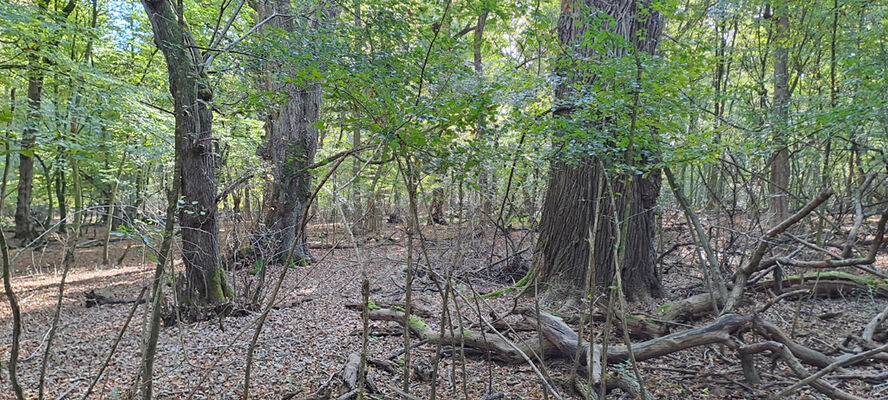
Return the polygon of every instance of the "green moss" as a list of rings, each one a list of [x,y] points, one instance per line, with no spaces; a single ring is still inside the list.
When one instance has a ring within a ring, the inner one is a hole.
[[[467,337],[471,336],[472,332],[470,330],[464,329],[462,331],[462,335],[466,337]]]
[[[624,316],[628,319],[637,321],[641,321],[642,319],[641,317],[628,313],[624,313]]]
[[[220,304],[225,302],[229,298],[235,297],[233,291],[226,281],[225,276],[225,271],[221,268],[216,268],[207,275],[206,289],[206,293],[202,293],[202,302],[209,304]]]
[[[480,296],[480,298],[494,298],[502,296],[506,294],[514,292],[518,289],[522,288],[527,287],[532,280],[533,276],[533,270],[529,270],[521,279],[511,286],[506,288],[502,289],[489,293]]]
[[[511,287],[499,290],[480,296],[482,298],[494,298],[499,297],[505,294],[513,292],[517,289],[513,287]]]
[[[429,329],[428,325],[421,320],[417,317],[412,314],[408,316],[408,322],[411,328],[418,331],[423,331]]]
[[[379,310],[382,308],[377,305],[371,300],[369,302],[368,300],[367,308],[370,310]]]
[[[888,286],[884,280],[870,277],[866,277],[839,271],[829,271],[806,275],[796,275],[788,276],[783,278],[783,282],[804,279],[811,279],[818,278],[822,279],[837,278],[846,279],[871,286],[881,286],[883,287]]]

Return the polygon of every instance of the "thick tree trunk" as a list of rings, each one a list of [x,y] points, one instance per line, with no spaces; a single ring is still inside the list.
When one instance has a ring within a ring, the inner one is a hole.
[[[186,270],[185,301],[194,304],[210,304],[224,302],[231,294],[226,283],[219,256],[217,216],[215,163],[212,130],[212,90],[205,84],[208,80],[203,67],[204,58],[199,52],[185,22],[179,19],[179,15],[170,2],[162,0],[142,0],[153,29],[156,46],[163,52],[167,62],[170,89],[174,102],[177,168],[181,168],[180,224],[182,231],[182,254]]]
[[[614,217],[624,216],[622,201],[616,200],[618,209],[615,213],[608,199],[600,202],[593,198],[596,187],[603,184],[604,174],[599,161],[592,157],[585,157],[577,163],[558,161],[553,163],[542,212],[539,237],[534,262],[537,280],[555,291],[578,294],[582,291],[586,268],[589,264],[589,235],[595,213],[601,213],[602,220],[595,241],[594,280],[597,287],[606,288],[612,284],[615,261],[614,245],[617,238]],[[621,261],[624,292],[629,300],[645,300],[662,295],[659,275],[656,269],[654,208],[659,193],[661,178],[660,172],[656,170],[633,178],[631,185],[630,217],[625,226],[627,230],[625,258]],[[636,2],[629,0],[610,1],[586,0],[583,5],[571,0],[562,0],[562,14],[559,21],[559,38],[564,47],[587,57],[603,57],[588,46],[582,47],[578,44],[585,40],[586,32],[595,22],[588,19],[593,10],[602,11],[615,19],[615,25],[603,24],[612,32],[621,35],[628,41],[634,41],[639,51],[652,53],[656,48],[661,28],[658,13],[652,12],[645,18],[636,18],[638,11]],[[568,118],[573,107],[570,102],[576,94],[572,85],[578,82],[593,83],[598,77],[585,75],[571,66],[566,66],[559,72],[564,82],[555,91],[560,104],[555,114]],[[624,191],[625,176],[610,176],[607,188],[612,188],[616,196]],[[620,56],[628,54],[626,48],[616,47],[607,51],[606,56]],[[643,33],[645,37],[636,39],[635,32]],[[603,124],[607,121],[590,121],[589,124]],[[600,192],[607,196],[608,189]]]
[[[311,195],[311,172],[306,168],[314,162],[318,141],[318,130],[316,124],[319,118],[322,91],[320,84],[313,83],[300,85],[290,82],[283,82],[279,75],[289,75],[279,67],[272,66],[265,80],[265,89],[271,92],[286,94],[288,99],[269,115],[267,121],[263,157],[271,162],[273,179],[269,210],[265,217],[266,226],[271,230],[276,248],[275,258],[283,263],[292,254],[294,262],[298,264],[306,263],[312,260],[303,228],[306,213]],[[282,17],[292,14],[290,0],[250,2],[263,20],[273,12],[281,16],[269,25],[290,32],[295,32],[295,27],[291,17]]]
[[[267,151],[273,164],[274,179],[271,209],[266,219],[266,224],[273,232],[277,246],[277,258],[282,261],[288,257],[292,249],[294,263],[310,262],[311,257],[303,229],[303,217],[308,206],[311,193],[311,174],[306,167],[312,163],[316,152],[318,132],[315,123],[318,118],[321,95],[320,85],[312,85],[308,90],[291,84],[279,85],[279,90],[290,94],[290,99],[269,121],[270,128],[267,139]]]
[[[556,291],[579,294],[589,262],[589,234],[595,214],[600,212],[602,217],[595,243],[595,285],[600,288],[606,288],[612,285],[615,261],[614,245],[617,238],[613,219],[613,215],[623,215],[624,210],[620,209],[615,213],[609,201],[596,202],[593,198],[596,185],[601,185],[604,178],[601,169],[590,162],[575,167],[559,162],[553,167],[544,203],[534,263],[539,281],[547,284]],[[648,177],[635,179],[632,185],[633,195],[628,224],[627,249],[622,272],[624,292],[629,300],[644,300],[662,295],[659,273],[656,268],[655,235],[656,228],[654,211],[661,180],[658,172],[651,172]],[[623,184],[614,181],[614,192],[623,192]]]

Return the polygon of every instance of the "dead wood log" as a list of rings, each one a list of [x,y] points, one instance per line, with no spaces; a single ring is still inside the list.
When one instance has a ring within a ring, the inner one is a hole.
[[[759,334],[771,341],[777,342],[783,345],[796,357],[807,364],[817,366],[822,368],[827,366],[835,361],[833,358],[813,349],[795,342],[778,327],[773,323],[759,319],[756,319],[754,323],[755,331]]]
[[[688,348],[711,344],[731,342],[731,334],[750,325],[753,317],[730,314],[722,317],[711,324],[674,333],[632,345],[637,360],[642,361],[655,358]],[[543,336],[546,340],[541,342],[536,339],[515,344],[526,354],[537,354],[548,357],[571,358],[576,354],[578,344],[581,346],[580,355],[584,360],[589,349],[589,342],[579,341],[576,333],[560,318],[545,312],[540,312],[540,322]],[[464,340],[466,346],[488,352],[496,359],[507,362],[518,362],[524,359],[513,346],[496,335],[486,334],[465,330],[462,338],[448,334],[441,335],[416,317],[411,315],[408,322],[411,332],[421,338],[428,339],[430,343],[457,346]],[[403,323],[405,314],[401,311],[384,309],[370,311],[370,319]],[[622,362],[629,358],[627,346],[608,346],[607,355],[608,362]],[[535,318],[528,310],[526,317]],[[596,345],[596,353],[601,351],[600,345]]]
[[[391,361],[386,359],[368,359],[368,364],[377,368],[385,371],[392,374],[399,374],[399,369],[398,365]]]
[[[766,341],[739,347],[738,352],[743,356],[750,356],[754,354],[770,351],[774,355],[779,357],[788,365],[795,375],[802,379],[809,378],[811,375],[793,354],[784,344],[773,341]],[[861,398],[837,388],[828,383],[815,378],[808,383],[817,390],[832,399],[851,400],[862,400]]]
[[[356,389],[357,387],[358,372],[360,368],[360,353],[351,353],[348,357],[344,368],[342,374],[342,379],[349,391]]]
[[[861,336],[864,344],[867,345],[874,345],[874,337],[876,332],[880,325],[888,319],[888,306],[886,306],[884,310],[878,314],[872,319],[869,322],[865,327]]]
[[[706,293],[700,294],[676,301],[665,304],[658,308],[656,315],[658,319],[671,322],[676,321],[692,321],[705,315],[710,315],[713,311],[712,304],[714,300],[721,308],[724,304],[724,299],[718,292],[713,293]]]
[[[96,292],[96,290],[90,290],[84,293],[85,301],[85,307],[87,308],[104,305],[123,304],[137,303],[141,304],[145,302],[145,300],[141,298],[137,299],[116,299],[112,297],[114,295],[107,289]]]
[[[359,374],[363,373],[364,375],[367,392],[372,393],[380,393],[373,374],[366,369],[361,372],[361,353],[350,353],[345,364],[341,370],[341,379],[345,386],[346,391],[337,398],[345,400],[357,395],[359,389],[358,384]]]
[[[447,331],[442,335],[437,331],[429,326],[415,315],[405,318],[405,313],[399,310],[385,309],[369,311],[369,320],[395,322],[403,324],[406,319],[410,331],[416,336],[433,344],[439,344],[457,347],[463,343],[468,347],[475,348],[490,353],[495,359],[506,362],[519,362],[524,361],[524,356],[520,353],[529,354],[537,354],[542,357],[560,354],[557,350],[549,344],[535,339],[528,341],[521,341],[514,346],[497,335],[465,330],[461,333],[451,334]]]
[[[373,301],[372,301],[370,301],[370,310],[386,309],[403,310],[405,306],[404,302]],[[433,318],[437,315],[421,304],[415,304],[414,301],[411,305],[411,313],[423,318]],[[358,311],[362,311],[364,306],[363,303],[354,302],[344,304],[346,308]]]
[[[818,295],[830,297],[836,297],[846,295],[855,290],[865,291],[879,297],[884,297],[888,298],[888,285],[882,282],[865,277],[854,275],[849,273],[837,272],[826,272],[813,275],[804,275],[785,277],[781,280],[784,290],[805,290],[809,291],[816,296]],[[773,281],[763,281],[752,286],[753,288],[760,289],[766,288],[774,286]]]

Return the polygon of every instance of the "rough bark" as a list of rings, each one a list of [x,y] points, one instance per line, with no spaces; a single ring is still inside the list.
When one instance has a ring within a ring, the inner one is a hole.
[[[616,214],[607,200],[598,208],[593,197],[594,189],[605,177],[598,160],[593,157],[583,157],[577,162],[558,160],[553,162],[540,223],[540,232],[534,262],[538,280],[553,289],[577,293],[581,290],[589,255],[588,232],[596,212],[605,217],[596,236],[595,251],[595,284],[601,288],[609,287],[613,276],[614,261],[613,250],[616,233],[613,215],[624,215],[623,205],[618,202]],[[567,56],[595,58],[625,56],[630,50],[620,46],[609,47],[606,54],[596,53],[591,47],[579,45],[596,22],[592,10],[607,14],[615,19],[615,24],[604,24],[610,32],[620,35],[635,46],[638,51],[653,53],[658,43],[661,27],[659,13],[651,12],[644,18],[640,17],[637,2],[626,0],[611,2],[589,0],[579,3],[573,0],[562,0],[562,12],[558,25],[559,41],[572,53]],[[628,190],[632,191],[627,228],[626,255],[620,264],[625,294],[629,300],[647,300],[661,295],[660,276],[656,269],[654,208],[661,184],[660,171],[649,171],[646,175],[634,177]],[[563,83],[558,86],[555,94],[559,104],[555,112],[560,117],[569,117],[573,109],[571,102],[578,94],[573,91],[574,84],[582,83],[590,86],[597,78],[576,71],[577,67],[569,65],[558,71]],[[614,193],[624,193],[623,177],[615,176],[612,187]],[[601,119],[588,124],[608,124]],[[641,2],[641,6],[647,6],[649,2]]]
[[[182,254],[186,270],[184,300],[193,304],[210,304],[224,302],[231,293],[226,283],[219,256],[216,195],[217,185],[215,173],[214,140],[212,136],[212,89],[208,88],[203,56],[197,49],[186,22],[180,19],[181,11],[174,9],[171,2],[160,0],[142,0],[152,26],[156,45],[166,57],[170,89],[174,102],[177,169],[181,171],[181,191],[179,217],[182,233]]]
[[[303,228],[305,215],[311,195],[311,173],[307,168],[314,163],[318,140],[317,122],[321,105],[322,93],[320,84],[302,82],[298,84],[285,79],[289,72],[283,66],[271,65],[264,80],[265,91],[284,94],[288,97],[268,115],[265,125],[266,135],[261,156],[271,163],[273,179],[269,208],[265,221],[276,243],[275,258],[284,262],[292,254],[294,262],[298,264],[311,261],[311,256]],[[250,3],[263,20],[274,14],[283,15],[292,15],[290,0],[262,0]],[[296,29],[291,17],[280,16],[267,26],[293,33]]]

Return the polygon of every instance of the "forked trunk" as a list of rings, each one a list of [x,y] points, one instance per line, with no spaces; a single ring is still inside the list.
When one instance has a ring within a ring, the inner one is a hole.
[[[215,172],[214,141],[212,134],[212,90],[206,85],[208,81],[203,64],[204,58],[198,50],[185,22],[179,20],[180,13],[174,9],[171,2],[160,0],[142,0],[153,29],[155,42],[166,58],[168,69],[170,89],[174,102],[177,169],[181,171],[181,196],[179,200],[179,216],[182,234],[182,255],[186,270],[185,301],[194,304],[212,304],[224,302],[232,294],[226,282],[219,256],[216,195],[217,189]]]

